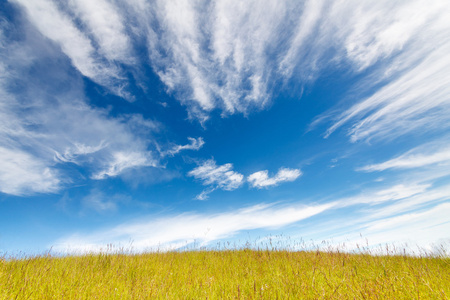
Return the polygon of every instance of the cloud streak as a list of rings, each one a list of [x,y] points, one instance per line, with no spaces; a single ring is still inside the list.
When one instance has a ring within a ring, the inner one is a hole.
[[[4,193],[21,196],[24,195],[36,193],[52,193],[57,192],[60,188],[62,183],[58,172],[44,161],[25,152],[6,148],[0,146],[0,164],[2,165],[0,173],[0,191]]]
[[[120,61],[126,63],[132,63],[131,48],[131,41],[125,30],[124,21],[117,6],[116,8],[113,3],[103,0],[96,1],[78,0],[69,1],[70,6],[75,13],[87,26],[89,30],[94,36],[96,41],[99,45],[98,51],[110,61]]]
[[[16,195],[57,192],[69,183],[84,178],[99,180],[120,176],[142,167],[158,167],[160,159],[188,150],[200,150],[204,144],[203,138],[188,138],[189,144],[168,147],[166,151],[159,151],[152,135],[161,125],[138,114],[118,115],[107,109],[99,108],[84,93],[93,86],[132,101],[129,85],[145,96],[150,87],[142,74],[149,66],[169,91],[185,106],[191,118],[204,122],[217,111],[223,115],[246,114],[268,107],[283,88],[307,86],[331,70],[345,72],[358,81],[345,92],[346,97],[337,109],[317,117],[314,123],[329,122],[326,137],[344,129],[351,141],[392,140],[403,135],[429,136],[448,132],[450,121],[450,40],[450,7],[446,1],[434,0],[391,1],[385,0],[373,2],[316,0],[294,1],[203,1],[157,0],[153,1],[11,0],[12,7],[21,11],[8,17],[15,18],[15,34],[5,34],[7,19],[1,21],[0,52],[0,192]],[[104,243],[125,243],[132,239],[139,250],[162,244],[177,244],[197,238],[208,241],[231,236],[242,230],[285,226],[332,209],[349,209],[363,217],[357,227],[376,233],[375,237],[385,241],[406,231],[406,223],[414,221],[413,230],[423,230],[426,218],[445,219],[438,209],[447,212],[449,190],[445,180],[450,159],[448,142],[437,147],[419,147],[384,162],[367,165],[357,171],[420,170],[413,174],[402,173],[403,178],[390,185],[366,191],[350,197],[334,199],[325,204],[280,206],[275,205],[259,206],[212,215],[190,213],[122,225],[84,237],[76,236],[62,240],[60,244],[98,249]],[[205,185],[197,199],[204,200],[216,189],[232,191],[242,187],[246,180],[244,175],[234,170],[232,164],[217,165],[214,160],[207,160],[187,174]],[[247,176],[248,186],[260,189],[296,180],[303,174],[299,169],[282,168],[272,177],[266,169]],[[84,204],[98,211],[114,210],[115,206],[102,197],[84,197]],[[392,231],[389,239],[383,238],[378,230],[402,223],[402,231]],[[443,230],[449,226],[432,223]]]
[[[118,151],[112,153],[112,157],[106,164],[106,168],[100,171],[92,176],[93,179],[104,179],[108,177],[114,177],[120,174],[125,170],[140,167],[146,167],[150,166],[154,167],[158,165],[156,160],[151,157],[150,153],[131,151],[127,150],[125,151]]]
[[[173,156],[184,150],[194,150],[196,151],[202,148],[205,143],[202,137],[196,138],[188,137],[189,142],[191,143],[184,145],[175,145],[173,148],[162,153],[163,156],[168,155]]]
[[[370,92],[372,95],[363,99],[339,115],[326,132],[325,138],[345,124],[351,123],[348,134],[353,142],[375,138],[380,139],[391,139],[409,133],[423,134],[427,132],[446,130],[449,123],[450,102],[448,81],[450,80],[448,69],[450,62],[447,54],[450,49],[450,44],[444,36],[450,32],[450,24],[447,20],[450,13],[450,7],[443,2],[435,1],[429,4],[423,1],[401,4],[391,12],[387,12],[387,18],[383,15],[383,20],[387,19],[387,25],[382,22],[379,15],[358,27],[361,32],[355,35],[350,35],[347,44],[347,55],[362,68],[373,65],[376,60],[381,62],[366,81],[369,86],[383,82],[382,87]],[[389,5],[383,4],[387,10]]]
[[[415,168],[424,167],[432,165],[441,164],[450,165],[450,146],[445,147],[441,147],[437,149],[433,149],[433,144],[427,144],[411,150],[399,156],[389,160],[381,163],[368,165],[363,167],[357,170],[369,172],[378,171],[382,171],[390,169],[408,169]],[[429,151],[431,147],[432,151]]]
[[[302,175],[302,172],[298,169],[280,168],[276,175],[272,177],[268,177],[268,170],[260,171],[256,172],[248,176],[247,180],[251,187],[258,188],[263,188],[277,185],[283,182],[291,182],[295,180]]]
[[[348,134],[353,142],[372,138],[391,139],[403,134],[447,129],[441,128],[443,123],[450,124],[449,119],[448,61],[449,43],[446,37],[450,31],[448,22],[449,8],[443,1],[379,1],[375,3],[365,3],[357,1],[306,1],[302,2],[284,1],[274,3],[261,1],[241,3],[230,1],[219,1],[209,4],[199,3],[186,5],[181,12],[175,9],[181,4],[176,1],[158,2],[151,16],[161,25],[162,31],[152,31],[153,44],[149,49],[152,62],[162,80],[188,108],[190,115],[204,122],[211,110],[219,108],[224,114],[245,113],[264,108],[270,101],[276,83],[288,83],[295,79],[298,85],[308,85],[320,76],[322,71],[331,65],[358,73],[367,72],[359,84],[353,87],[352,95],[359,94],[360,101],[339,115],[331,114],[334,119],[325,134],[326,138],[343,125],[350,124]],[[168,53],[169,58],[161,58]]]
[[[128,84],[120,68],[114,63],[113,59],[129,57],[126,52],[128,44],[127,37],[121,32],[122,26],[118,15],[113,9],[111,5],[102,0],[91,5],[89,1],[72,1],[72,6],[86,23],[87,23],[100,45],[100,54],[95,47],[93,42],[86,33],[80,30],[69,14],[61,10],[56,3],[50,0],[39,0],[35,1],[23,0],[14,0],[13,2],[20,4],[26,11],[29,21],[36,26],[40,33],[60,46],[63,53],[69,57],[74,67],[82,74],[116,94],[127,99],[131,99],[131,95],[125,91],[124,87]]]
[[[212,3],[186,3],[178,1],[158,1],[153,15],[161,26],[161,32],[156,32],[157,41],[150,50],[153,65],[157,68],[159,76],[169,89],[177,92],[179,99],[188,107],[192,115],[200,119],[205,118],[205,114],[215,108],[219,108],[225,113],[246,112],[248,108],[264,106],[268,99],[267,82],[269,74],[265,68],[268,64],[267,49],[271,44],[274,33],[272,27],[280,23],[287,8],[283,3],[259,2],[234,3],[227,1],[219,1]],[[161,59],[164,53],[168,53],[170,59]],[[206,31],[201,28],[211,28]],[[253,42],[247,43],[250,38]]]
[[[186,213],[155,218],[150,216],[138,221],[121,224],[111,228],[89,233],[79,233],[59,239],[52,244],[53,248],[62,253],[79,253],[106,251],[108,244],[114,244],[117,249],[123,248],[135,252],[178,249],[194,244],[207,246],[220,239],[230,239],[244,230],[267,229],[278,232],[281,228],[284,232],[290,232],[288,226],[296,224],[302,228],[300,238],[310,240],[314,243],[309,246],[326,250],[335,249],[342,251],[356,251],[366,246],[366,237],[369,243],[367,250],[373,249],[375,254],[381,245],[384,251],[386,245],[400,246],[399,251],[405,250],[412,254],[413,247],[419,247],[428,251],[433,251],[433,245],[442,241],[449,236],[445,234],[450,224],[447,219],[449,207],[448,186],[435,188],[430,185],[398,185],[364,192],[354,197],[337,199],[321,204],[261,204],[226,212],[211,214]],[[353,218],[342,217],[339,212],[344,208],[351,208]],[[294,234],[289,241],[288,249],[296,249]],[[319,217],[314,222],[314,228],[307,226],[308,218]],[[375,205],[375,209],[356,209],[366,204]],[[327,213],[331,211],[337,212],[332,214]],[[294,232],[298,234],[297,226]],[[327,214],[325,218],[319,216]],[[364,239],[360,239],[361,233]]]
[[[450,30],[448,19],[450,9],[444,1],[380,1],[373,3],[354,1],[264,1],[248,1],[244,3],[226,0],[211,2],[155,1],[150,4],[143,1],[101,1],[71,0],[64,8],[52,0],[13,0],[25,9],[29,20],[43,35],[57,44],[80,73],[120,96],[129,99],[127,72],[140,73],[135,54],[145,48],[152,67],[165,85],[187,108],[190,116],[204,123],[213,109],[220,109],[223,114],[246,113],[266,107],[279,83],[288,83],[294,80],[301,86],[309,84],[321,75],[322,71],[331,65],[358,73],[370,70],[359,85],[364,87],[360,101],[337,117],[326,133],[326,137],[345,124],[353,122],[348,134],[354,142],[372,137],[397,136],[427,125],[434,130],[438,120],[447,121],[448,111],[448,59],[449,44],[446,38]],[[392,78],[391,83],[379,85]]]
[[[85,253],[91,251],[97,252],[106,249],[106,245],[112,243],[117,247],[128,246],[132,240],[133,251],[140,251],[177,248],[188,245],[194,241],[205,244],[211,241],[230,237],[243,230],[250,230],[264,228],[278,228],[311,217],[329,209],[329,205],[303,206],[279,206],[270,205],[258,205],[233,211],[211,215],[186,213],[181,215],[152,219],[145,221],[135,222],[131,224],[122,224],[108,230],[97,232],[83,236],[78,234],[61,239],[54,243],[54,249],[62,253]]]
[[[43,46],[42,41],[36,31],[25,26],[21,29],[29,31],[23,40],[10,40],[6,38],[1,40],[0,54],[1,60],[0,94],[2,99],[0,106],[0,143],[2,166],[0,170],[0,192],[16,195],[56,192],[84,176],[80,174],[74,175],[71,169],[72,163],[80,166],[91,176],[98,179],[116,176],[131,168],[157,165],[158,161],[152,153],[149,131],[156,130],[159,125],[143,119],[141,115],[111,117],[107,110],[89,106],[84,95],[81,79],[77,74],[69,71],[70,67],[55,47]],[[31,70],[43,68],[46,72],[38,76],[33,76]],[[146,137],[134,133],[141,131],[147,133]],[[130,146],[134,151],[129,151]]]
[[[359,224],[356,229],[343,235],[339,235],[327,240],[324,247],[318,247],[326,250],[333,249],[341,251],[357,251],[366,250],[373,254],[391,254],[403,255],[405,252],[411,255],[440,255],[444,254],[441,250],[450,251],[450,243],[449,236],[445,233],[450,231],[450,224],[447,217],[450,212],[450,203],[446,202],[421,211],[389,217],[366,223]]]

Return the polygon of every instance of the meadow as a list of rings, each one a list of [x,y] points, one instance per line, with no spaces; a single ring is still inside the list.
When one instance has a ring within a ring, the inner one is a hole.
[[[102,254],[89,254],[74,256],[59,256],[46,255],[31,257],[0,259],[0,299],[450,299],[450,258],[438,256],[380,255],[342,253],[338,251],[324,251],[255,250],[249,249],[221,250],[173,251],[138,254],[127,253]]]

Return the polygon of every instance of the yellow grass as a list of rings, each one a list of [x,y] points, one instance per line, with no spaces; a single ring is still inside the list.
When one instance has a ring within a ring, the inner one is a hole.
[[[221,250],[149,253],[136,255],[114,254],[93,254],[81,256],[55,257],[46,256],[17,259],[2,259],[0,263],[0,299],[448,299],[450,294],[450,259],[442,257],[378,256],[364,254],[354,254],[312,251],[256,250],[245,249],[241,250]]]

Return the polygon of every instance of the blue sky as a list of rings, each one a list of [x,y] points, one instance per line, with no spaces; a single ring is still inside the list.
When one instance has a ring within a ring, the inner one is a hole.
[[[264,244],[271,238],[291,241],[290,248],[298,248],[301,241],[349,250],[364,246],[394,245],[412,252],[450,246],[450,6],[447,0],[419,1],[227,1],[13,0],[0,2],[0,253],[40,254],[51,248],[59,254],[102,250],[109,244],[137,251],[216,245],[220,242]]]

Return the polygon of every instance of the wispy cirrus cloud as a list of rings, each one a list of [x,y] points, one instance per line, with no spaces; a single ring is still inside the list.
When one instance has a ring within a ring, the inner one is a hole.
[[[0,146],[0,164],[2,165],[0,173],[0,191],[4,193],[15,195],[24,195],[38,193],[50,193],[57,192],[61,187],[61,180],[57,170],[50,165],[45,161],[26,152],[15,149],[9,149]]]
[[[146,167],[150,166],[154,167],[158,165],[157,160],[153,158],[149,152],[141,152],[126,150],[124,151],[118,151],[111,153],[111,159],[106,162],[106,168],[96,173],[91,177],[94,179],[104,179],[108,177],[114,177],[120,174],[125,170],[133,168],[142,167]]]
[[[115,6],[113,2],[102,0],[97,1],[77,0],[72,0],[67,2],[71,9],[75,14],[87,27],[94,37],[94,40],[98,43],[99,47],[98,51],[110,61],[117,61],[127,63],[133,62],[132,47],[132,43],[126,31],[124,23],[124,18],[120,12],[120,8]]]
[[[237,3],[230,1],[219,1],[212,3],[184,4],[182,11],[175,9],[183,5],[175,1],[159,2],[152,14],[156,21],[164,25],[161,32],[153,32],[152,38],[158,39],[151,49],[152,62],[158,70],[161,78],[171,90],[178,91],[183,102],[195,112],[206,113],[217,107],[228,113],[241,112],[245,113],[252,108],[260,109],[269,102],[274,82],[289,81],[295,75],[304,84],[314,81],[329,64],[339,66],[344,63],[355,72],[361,72],[372,66],[376,67],[365,82],[366,91],[387,77],[399,79],[397,83],[391,90],[409,91],[408,101],[425,97],[439,98],[437,92],[446,80],[443,73],[446,68],[444,53],[448,52],[445,36],[448,32],[448,7],[443,1],[379,1],[375,4],[355,1],[306,1],[302,2],[284,1],[275,3],[259,1],[255,2]],[[430,74],[434,79],[416,86],[421,74]],[[441,105],[437,98],[426,105],[418,108],[432,109]],[[410,110],[410,116],[405,111],[402,120],[407,123],[414,112]],[[339,126],[339,121],[330,128],[328,135]],[[162,59],[162,53],[169,53],[171,59]],[[355,132],[351,134],[355,139],[363,138]],[[379,97],[392,99],[395,95],[385,95]]]
[[[351,252],[366,251],[374,255],[379,254],[385,255],[390,254],[404,255],[404,254],[421,256],[426,255],[445,255],[450,249],[450,241],[449,236],[445,233],[450,231],[450,224],[448,221],[448,215],[450,212],[450,203],[447,202],[422,210],[410,213],[384,218],[369,222],[362,221],[358,224],[354,222],[349,223],[344,220],[336,220],[331,224],[339,224],[347,226],[344,233],[336,235],[330,234],[333,238],[319,239],[311,239],[316,248],[328,251],[331,249],[337,251],[347,251]]]
[[[445,249],[449,250],[449,237],[447,233],[450,225],[446,216],[449,207],[450,193],[448,161],[445,156],[446,143],[441,141],[422,145],[404,154],[380,164],[370,165],[360,169],[368,172],[397,169],[398,173],[386,172],[389,180],[375,182],[373,187],[362,191],[357,195],[332,200],[336,209],[351,209],[355,207],[360,207],[352,213],[355,217],[351,219],[345,219],[323,224],[322,229],[312,234],[314,235],[320,232],[321,236],[328,236],[327,240],[337,249],[352,251],[368,246],[372,249],[386,254],[386,244],[391,251],[405,251],[411,254],[431,254],[442,245]],[[335,226],[333,230],[328,229],[331,223]]]
[[[346,43],[347,55],[362,68],[379,63],[371,74],[363,83],[371,88],[381,82],[385,83],[371,91],[366,88],[361,89],[371,95],[362,99],[339,115],[326,132],[325,138],[345,124],[350,124],[348,134],[353,142],[361,140],[378,139],[391,139],[409,133],[424,134],[425,132],[446,130],[449,123],[450,102],[448,82],[450,79],[448,70],[450,62],[447,54],[450,49],[450,43],[445,37],[450,31],[450,24],[447,20],[450,15],[450,7],[442,1],[415,1],[411,3],[393,2],[391,4],[379,3],[384,6],[378,10],[372,11],[373,15],[367,19],[361,19],[361,25],[356,27],[360,32],[349,35]],[[389,13],[386,9],[392,9]]]
[[[55,250],[64,253],[68,252],[75,253],[85,253],[91,251],[105,251],[106,245],[112,243],[117,247],[133,246],[130,250],[138,252],[152,250],[178,248],[189,245],[195,241],[205,244],[212,241],[231,237],[240,231],[265,228],[277,228],[288,225],[321,213],[329,209],[329,205],[318,205],[306,206],[302,205],[292,206],[286,206],[271,204],[263,204],[227,212],[208,215],[204,214],[187,213],[179,215],[162,217],[157,219],[143,220],[129,224],[121,224],[113,228],[88,234],[77,234],[60,239],[53,244]],[[133,241],[132,245],[128,244]]]
[[[85,253],[91,251],[106,251],[106,245],[113,243],[117,248],[130,247],[130,251],[140,252],[144,251],[174,249],[182,248],[196,243],[205,246],[212,245],[215,241],[231,238],[244,230],[267,229],[278,232],[289,232],[288,226],[297,224],[302,228],[299,240],[312,240],[310,247],[319,248],[324,247],[348,251],[356,251],[367,245],[372,249],[386,246],[397,245],[399,250],[411,252],[419,247],[428,251],[448,237],[446,233],[450,224],[447,217],[449,208],[448,186],[435,188],[431,185],[407,184],[403,185],[385,186],[365,191],[353,197],[334,199],[325,203],[313,203],[302,205],[293,203],[287,204],[260,204],[231,211],[213,214],[186,213],[156,218],[151,217],[131,223],[120,224],[112,228],[88,233],[79,233],[59,239],[52,244],[55,249],[63,253]],[[331,211],[340,212],[344,207],[352,211],[352,219],[337,213],[327,215]],[[326,213],[327,218],[319,218],[314,227],[306,225],[309,219]],[[296,236],[292,235],[289,241],[289,249],[295,249]],[[372,210],[361,205],[373,204]],[[299,234],[296,227],[294,233]]]
[[[153,8],[147,7],[147,16],[160,25],[157,30],[148,29],[149,49],[151,61],[161,79],[172,92],[187,106],[191,116],[203,121],[207,120],[210,110],[219,109],[225,114],[241,113],[245,114],[254,109],[258,110],[266,106],[270,101],[270,95],[274,84],[279,79],[277,61],[274,57],[279,55],[278,51],[286,49],[290,34],[293,30],[290,25],[298,23],[298,13],[302,11],[303,4],[290,1],[281,2],[253,1],[242,3],[230,1],[203,2],[157,1]],[[142,10],[142,3],[137,2],[129,5]],[[290,63],[284,59],[285,64]]]
[[[401,76],[378,91],[372,96],[355,105],[339,116],[338,121],[328,129],[326,136],[330,135],[335,130],[351,120],[355,122],[348,133],[352,141],[373,138],[392,138],[413,131],[419,130],[423,132],[441,130],[446,128],[444,124],[449,124],[448,119],[450,108],[450,100],[447,95],[450,91],[446,83],[450,78],[447,70],[450,65],[450,61],[445,55],[450,49],[450,43],[441,48],[432,52],[423,62],[411,70],[405,72]]]
[[[383,171],[389,169],[408,169],[415,168],[424,167],[432,165],[441,164],[450,165],[450,146],[442,146],[436,147],[436,145],[432,143],[430,143],[417,147],[401,155],[381,163],[368,165],[360,168],[357,170],[370,172],[377,171]]]
[[[450,250],[448,231],[450,224],[447,217],[450,201],[450,187],[449,183],[443,185],[413,181],[407,182],[393,184],[387,183],[360,191],[357,195],[340,198],[330,197],[327,202],[331,206],[329,210],[334,210],[334,214],[328,214],[326,218],[314,222],[314,226],[300,224],[302,229],[301,234],[297,234],[298,228],[289,238],[289,248],[292,244],[292,240],[298,239],[302,241],[296,249],[314,249],[346,251],[369,251],[373,254],[404,253],[419,255],[428,254],[435,254],[436,249]],[[278,237],[273,237],[276,244]],[[303,241],[311,241],[309,245]]]
[[[380,1],[373,3],[354,1],[257,1],[238,2],[223,0],[212,2],[155,1],[151,3],[143,1],[96,1],[76,0],[68,1],[66,6],[51,0],[13,0],[24,8],[31,23],[45,36],[56,43],[82,74],[120,96],[131,99],[126,87],[129,83],[126,74],[130,71],[134,74],[139,73],[135,53],[147,49],[151,65],[162,81],[187,108],[190,115],[204,123],[213,109],[220,109],[224,114],[245,113],[264,108],[272,99],[272,94],[279,83],[296,81],[296,85],[311,84],[329,65],[358,73],[369,70],[355,89],[362,86],[363,100],[337,117],[326,133],[327,136],[350,121],[355,122],[348,133],[353,140],[403,134],[437,119],[445,120],[448,115],[447,86],[448,51],[449,9],[444,1]],[[387,79],[392,79],[388,85],[379,85]]]
[[[430,188],[431,184],[413,182],[408,184],[397,184],[392,186],[384,187],[380,189],[376,189],[362,192],[358,195],[350,197],[337,199],[335,203],[337,207],[345,207],[354,205],[359,204],[365,204],[374,205],[383,204],[404,199],[409,199],[414,196],[422,194]]]
[[[162,154],[163,156],[168,155],[173,156],[184,150],[198,150],[202,148],[205,143],[202,137],[196,138],[188,137],[189,142],[191,143],[184,145],[177,145],[173,146],[171,150],[163,151]]]
[[[62,10],[60,4],[49,0],[39,0],[35,1],[23,0],[16,0],[12,1],[25,9],[28,19],[39,31],[42,35],[51,40],[61,47],[61,51],[70,58],[73,65],[82,75],[87,77],[118,95],[128,99],[133,98],[124,88],[128,83],[122,71],[115,61],[129,61],[129,41],[123,32],[123,26],[119,15],[110,3],[103,1],[92,3],[88,1],[71,1],[69,7],[75,10],[76,14],[86,23],[90,31],[85,33],[78,27],[75,19],[67,12]],[[95,43],[90,37],[90,32],[95,36]],[[94,46],[98,43],[99,49]]]
[[[416,227],[413,225],[418,225],[425,226],[423,225],[433,226],[429,222],[431,216],[436,217],[437,214],[439,216],[438,220],[440,221],[435,220],[434,225],[438,225],[440,223],[447,222],[445,217],[450,211],[450,203],[443,203],[423,212],[417,212],[405,214],[385,219],[367,224],[367,229],[370,231],[380,231],[388,228],[405,227],[411,229],[411,227]],[[417,224],[418,221],[423,224]]]
[[[145,166],[156,166],[158,161],[153,155],[150,149],[149,130],[155,130],[156,123],[142,119],[142,115],[111,117],[107,110],[90,106],[86,102],[80,76],[69,71],[70,67],[56,48],[46,45],[44,46],[40,37],[32,28],[25,26],[21,30],[30,31],[24,39],[15,40],[9,36],[1,39],[0,56],[1,60],[0,93],[2,100],[0,104],[0,147],[3,154],[1,158],[3,167],[0,171],[0,191],[10,194],[19,195],[38,193],[57,192],[66,185],[77,179],[66,172],[72,163],[82,166],[89,175],[99,179],[118,175],[127,169]],[[39,76],[34,76],[32,70],[42,68],[47,71]],[[134,132],[147,132],[145,137]],[[132,154],[128,149],[133,148]],[[52,56],[52,60],[45,59]]]
[[[5,167],[0,170],[0,177],[5,178],[0,185],[0,191],[17,195],[32,192],[54,192],[72,180],[63,175],[65,166],[75,163],[91,173],[94,179],[102,179],[118,175],[125,170],[132,168],[158,165],[158,160],[147,149],[148,141],[132,134],[127,125],[116,119],[108,117],[105,112],[87,107],[81,102],[72,99],[72,103],[60,102],[55,106],[49,106],[47,100],[41,103],[35,102],[33,110],[28,110],[26,118],[20,110],[16,111],[13,107],[6,107],[5,112],[6,116],[2,121],[4,126],[0,132],[2,139],[1,147],[4,155],[1,156]],[[127,150],[133,145],[133,152]],[[89,124],[88,128],[83,124]]]
[[[251,187],[258,188],[262,188],[266,187],[275,186],[283,182],[290,182],[295,180],[302,175],[302,172],[298,169],[280,168],[278,172],[272,177],[268,177],[268,171],[266,170],[256,172],[248,176],[247,180]]]

